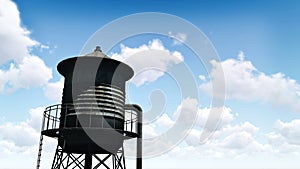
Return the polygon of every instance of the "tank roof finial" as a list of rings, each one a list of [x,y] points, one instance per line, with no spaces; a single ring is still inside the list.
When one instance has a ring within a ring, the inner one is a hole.
[[[83,56],[96,57],[109,58],[108,56],[103,53],[102,52],[101,47],[100,46],[96,46],[96,47],[93,52],[85,55]]]
[[[100,46],[96,46],[95,51],[94,49],[95,53],[97,51],[103,52],[102,51]]]

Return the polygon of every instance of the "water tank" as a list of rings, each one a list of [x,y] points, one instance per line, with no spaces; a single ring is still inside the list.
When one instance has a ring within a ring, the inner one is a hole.
[[[124,139],[124,115],[125,93],[125,83],[132,77],[134,72],[131,67],[126,64],[110,58],[103,54],[99,46],[91,53],[84,56],[80,56],[66,59],[60,62],[57,67],[58,72],[65,77],[62,101],[61,115],[59,124],[61,137],[58,138],[58,142],[65,152],[74,153],[92,153],[116,153],[123,144]]]

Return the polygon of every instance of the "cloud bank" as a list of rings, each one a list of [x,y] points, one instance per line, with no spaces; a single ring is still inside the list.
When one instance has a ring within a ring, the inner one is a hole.
[[[214,61],[216,60],[211,61],[212,67],[213,67],[209,75],[211,80],[204,83],[200,86],[201,90],[211,95],[212,95],[211,85],[213,81],[215,85],[216,96],[218,92],[218,89],[222,89],[218,85],[222,79],[218,77],[220,77],[223,69],[225,79],[226,99],[231,99],[249,101],[258,101],[266,103],[270,103],[274,105],[288,107],[294,111],[300,112],[300,85],[295,80],[288,77],[282,73],[277,73],[268,75],[260,71],[253,65],[251,61],[244,60],[244,53],[239,53],[239,59],[228,59],[220,62]]]
[[[16,4],[11,1],[7,0],[0,0],[0,26],[0,37],[1,41],[0,50],[0,92],[6,91],[11,92],[16,90],[20,88],[27,88],[41,86],[47,83],[52,77],[52,70],[48,67],[46,65],[42,59],[36,56],[31,53],[32,48],[41,45],[40,43],[30,38],[30,31],[23,27],[21,24],[20,14],[16,5]]]
[[[135,75],[131,81],[137,86],[140,86],[146,83],[154,82],[156,80],[160,77],[163,76],[167,69],[175,64],[181,63],[184,59],[181,53],[177,51],[171,51],[165,48],[162,42],[158,39],[153,39],[151,42],[150,40],[146,46],[145,44],[135,48],[131,48],[126,46],[122,44],[120,53],[113,53],[111,58],[121,61],[128,64],[134,69]]]

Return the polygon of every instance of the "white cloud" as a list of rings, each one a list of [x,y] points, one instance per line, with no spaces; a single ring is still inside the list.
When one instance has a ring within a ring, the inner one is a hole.
[[[188,135],[185,140],[188,146],[180,147],[178,153],[183,154],[194,156],[196,155],[207,158],[217,158],[224,157],[237,158],[241,156],[251,156],[256,153],[257,155],[268,154],[268,156],[274,156],[289,155],[293,157],[300,157],[300,144],[299,140],[300,132],[299,134],[300,121],[299,119],[295,119],[289,122],[283,122],[279,120],[276,123],[273,131],[269,133],[264,133],[260,131],[259,127],[258,127],[247,121],[239,124],[232,124],[236,121],[229,120],[230,123],[224,125],[220,128],[214,132],[213,136],[205,142],[203,143],[200,142],[200,137],[203,131],[203,128],[196,128],[192,129]],[[266,135],[268,142],[263,141]],[[173,155],[177,156],[176,152],[173,152]],[[197,153],[198,150],[202,153]]]
[[[185,141],[189,146],[193,146],[195,151],[198,149],[202,149],[201,156],[206,157],[218,158],[221,157],[236,157],[242,155],[242,154],[247,155],[257,152],[265,152],[269,149],[267,144],[263,144],[258,141],[256,137],[258,134],[259,128],[248,122],[244,122],[244,123],[237,125],[228,124],[219,130],[216,131],[213,136],[204,143],[200,144],[200,137],[203,130],[199,129],[192,129]],[[196,152],[191,153],[195,154]]]
[[[149,124],[143,125],[143,139],[144,139],[143,144],[143,153],[145,157],[152,157],[156,155],[161,155],[168,150],[172,148],[187,135],[188,130],[192,127],[193,121],[195,121],[195,117],[197,110],[197,100],[190,98],[184,98],[182,102],[177,108],[175,112],[171,115],[164,114],[155,121]],[[172,120],[176,118],[176,121]]]
[[[44,107],[38,107],[29,110],[30,117],[24,121],[17,123],[10,122],[6,122],[0,125],[0,154],[7,154],[30,153],[31,156],[36,157],[37,153],[40,134],[41,129],[41,125],[44,109]],[[57,143],[55,139],[48,139],[44,136],[44,141],[45,143],[43,147],[43,151],[47,153],[51,150],[53,154],[53,149]]]
[[[0,126],[1,139],[10,142],[16,146],[23,147],[29,146],[36,145],[39,140],[41,124],[43,114],[44,110],[44,107],[39,107],[37,108],[32,109],[29,111],[30,117],[30,118],[23,122],[21,122],[17,124],[9,122],[7,122],[1,125]]]
[[[26,124],[37,131],[38,132],[40,132],[41,128],[42,119],[44,110],[46,108],[42,107],[38,107],[36,108],[30,109],[29,114],[30,114],[30,118],[26,120]]]
[[[160,126],[169,128],[172,127],[172,126],[175,122],[166,114],[165,113],[157,119],[156,122],[157,125]]]
[[[206,81],[206,77],[203,75],[199,75],[199,79],[203,81]]]
[[[0,92],[5,90],[8,91],[14,91],[18,89],[19,88],[25,88],[43,86],[41,85],[47,84],[48,80],[52,78],[52,70],[45,65],[43,61],[40,58],[33,56],[29,57],[27,57],[23,58],[23,62],[18,65],[17,65],[13,63],[10,64],[10,68],[7,70],[0,70]]]
[[[50,46],[46,45],[42,45],[44,44],[40,45],[40,48],[43,49],[50,49]]]
[[[245,57],[244,52],[243,51],[239,51],[238,55],[238,59],[241,61],[244,61]]]
[[[218,158],[227,156],[236,157],[246,153],[248,155],[257,152],[264,152],[268,151],[269,144],[260,143],[257,137],[261,134],[258,127],[249,122],[243,122],[239,124],[234,124],[235,116],[230,108],[225,106],[218,108],[217,107],[211,108],[203,108],[198,110],[198,117],[196,125],[193,129],[191,129],[189,134],[185,140],[188,146],[192,146],[194,151],[197,151],[201,150],[201,157],[207,157]],[[207,120],[209,116],[215,121],[219,121],[218,127],[212,132],[212,136],[204,142],[201,141],[201,136],[205,130],[204,130]],[[214,116],[213,112],[219,112],[222,111],[222,116],[218,117],[218,113]],[[215,111],[210,111],[213,109]],[[191,154],[195,154],[195,152]]]
[[[174,34],[170,31],[169,33],[168,31],[169,37],[170,35],[173,39],[174,37],[173,45],[179,45],[183,43],[187,40],[187,35],[184,33],[180,33]]]
[[[192,116],[196,116],[197,106],[197,99],[187,98],[181,101],[183,102],[178,106],[176,110],[171,116],[171,117],[167,114],[166,113],[162,114],[159,118],[152,123],[147,124],[143,125],[144,129],[142,129],[148,132],[143,133],[145,136],[147,138],[160,136],[162,133],[166,132],[166,129],[168,129],[172,128],[175,123],[179,123],[188,124],[192,125],[194,121],[197,121]],[[176,121],[174,120],[172,119],[176,119]],[[180,115],[180,120],[179,118]]]
[[[235,124],[236,122],[232,112],[229,107],[226,114],[229,114],[225,124],[220,126],[206,142],[199,141],[203,131],[202,125],[205,123],[201,122],[201,126],[191,129],[188,136],[186,137],[185,142],[187,145],[176,147],[176,151],[172,151],[171,156],[190,157],[210,158],[214,159],[223,158],[231,158],[250,157],[254,155],[266,155],[272,157],[282,157],[288,155],[291,157],[300,157],[300,144],[299,140],[300,134],[299,130],[300,126],[300,119],[295,119],[289,122],[283,122],[279,120],[275,123],[274,131],[267,133],[262,132],[259,127],[247,121],[243,122],[239,124]],[[197,117],[204,120],[207,119],[207,115],[203,115],[203,117]],[[204,114],[209,110],[204,109]],[[269,142],[264,142],[266,137]]]
[[[156,80],[160,77],[164,75],[168,68],[183,61],[183,57],[180,52],[176,51],[170,51],[166,49],[160,40],[154,39],[147,44],[149,45],[142,45],[136,48],[132,48],[125,46],[122,43],[120,53],[114,53],[111,55],[113,59],[119,60],[124,62],[131,66],[135,72],[135,77],[131,80],[136,86],[140,86],[146,83],[152,82]]]
[[[299,157],[300,155],[300,140],[299,142],[300,134],[299,130],[300,124],[300,119],[295,119],[289,122],[283,122],[279,119],[275,124],[274,131],[271,132],[266,134],[270,147],[272,147],[272,153],[278,155],[282,155],[286,156],[287,154],[291,154],[296,156]]]
[[[143,132],[143,138],[146,139],[156,137],[160,134],[157,133],[157,131],[155,131],[155,125],[151,124],[146,124],[148,125],[143,125],[143,131],[147,131],[148,132]]]
[[[39,44],[39,43],[29,37],[30,32],[21,26],[20,14],[17,8],[16,4],[9,0],[0,0],[0,5],[1,3],[0,9],[1,13],[0,18],[0,26],[1,24],[0,31],[0,37],[1,41],[0,50],[0,54],[1,58],[0,63],[1,64],[5,63],[10,60],[14,60],[18,63],[22,61],[24,56],[29,56],[30,52],[29,48]]]
[[[29,151],[27,150],[32,148],[30,147],[35,147],[36,151],[38,148],[38,144],[40,135],[42,119],[44,110],[44,107],[38,107],[29,110],[30,117],[24,121],[17,123],[9,122],[5,122],[5,123],[0,125],[0,144],[6,145],[6,150],[4,151],[9,151],[9,149],[11,153],[22,151],[22,152]],[[50,142],[52,145],[51,141]]]
[[[189,135],[185,138],[185,142],[189,145],[193,146],[197,146],[201,143],[200,142],[201,131],[196,129],[192,129],[189,131]]]
[[[46,97],[56,102],[61,102],[63,89],[64,85],[64,78],[62,78],[58,81],[54,82],[50,82],[45,85],[45,93],[44,93]]]
[[[0,158],[5,159],[1,165],[1,166],[5,166],[15,168],[20,168],[20,163],[11,163],[16,160],[23,160],[21,168],[33,168],[35,164],[37,156],[38,151],[42,117],[43,115],[44,107],[37,107],[39,108],[34,108],[29,111],[30,117],[24,121],[18,123],[6,122],[0,125]],[[51,165],[52,160],[54,151],[58,141],[52,138],[44,137],[42,157],[42,166],[47,166]]]
[[[208,117],[210,109],[208,108],[199,109],[197,122],[195,127],[190,130],[188,135],[185,139],[185,144],[175,147],[168,155],[173,158],[180,157],[189,157],[191,156],[201,158],[209,158],[216,159],[248,157],[255,155],[260,155],[267,154],[267,156],[272,156],[276,157],[280,154],[284,155],[299,156],[300,154],[299,134],[300,120],[295,120],[286,123],[279,121],[276,123],[273,133],[266,133],[261,132],[259,127],[247,121],[236,124],[235,117],[236,117],[229,107],[225,107],[221,108],[212,108],[223,112],[222,120],[212,136],[204,143],[199,140],[203,131],[203,127]],[[149,132],[146,138],[152,138],[161,135],[158,126],[166,126],[171,127],[177,122],[167,115],[162,115],[161,119],[152,124],[145,126],[144,130]],[[178,117],[178,113],[181,109],[183,102],[174,113],[173,116],[174,118]],[[164,121],[172,121],[172,125],[165,125],[162,119],[168,119]],[[265,142],[264,137],[267,136],[269,142]],[[185,105],[190,102],[186,101]],[[188,116],[188,112],[184,115]]]
[[[290,144],[296,145],[300,146],[300,119],[295,119],[290,122],[283,122],[280,120],[278,120],[275,126],[275,129],[280,136]]]
[[[204,141],[214,134],[216,131],[220,130],[225,126],[229,125],[235,118],[236,117],[232,114],[232,110],[228,107],[224,106],[225,107],[200,108],[202,109],[197,108],[197,106],[196,102],[189,102],[193,104],[189,104],[185,103],[186,107],[185,109],[191,109],[189,110],[183,112],[189,112],[182,115],[188,118],[187,122],[192,123],[194,123],[194,127],[199,128],[201,128],[201,135],[199,135],[197,139],[197,143],[193,143],[196,144],[200,144],[200,141]],[[174,114],[174,117],[177,118],[178,116],[178,112],[182,111],[181,110],[181,105],[180,105],[177,110]],[[196,112],[196,114],[193,118],[190,112]],[[196,108],[192,110],[191,110],[192,107]],[[196,131],[193,131],[195,136]]]
[[[0,92],[7,91],[13,91],[19,88],[26,88],[38,86],[46,84],[48,80],[52,78],[52,70],[46,66],[43,60],[38,57],[31,54],[31,49],[35,46],[40,46],[40,43],[30,38],[30,32],[25,28],[21,26],[21,22],[18,9],[14,2],[7,0],[0,0],[0,9],[1,13],[0,18],[0,37],[1,41],[0,50],[0,65],[5,64],[10,64],[8,69],[0,69]]]
[[[218,122],[218,125],[216,129],[221,128],[226,125],[230,124],[234,119],[234,115],[231,113],[232,111],[229,107],[225,107],[225,106],[223,107],[218,107],[208,108],[198,109],[197,123],[196,124],[201,127],[203,128],[206,125],[209,115],[211,119],[210,123],[211,122]],[[215,112],[222,112],[221,114]],[[211,124],[207,125],[210,126],[211,126]],[[220,115],[222,116],[219,116]]]
[[[243,149],[248,151],[248,153],[258,152],[261,151],[265,151],[266,147],[266,145],[262,144],[257,141],[256,134],[257,134],[259,130],[260,129],[249,122],[245,122],[239,125],[225,127],[223,130],[224,133],[230,133],[230,134],[226,136],[221,144],[222,147],[233,150],[234,149],[239,149],[237,150]]]
[[[198,103],[197,99],[191,98],[185,98],[182,102],[177,108],[173,115],[177,120],[180,116],[184,117],[184,120],[186,120],[186,123],[190,123],[196,120],[194,118],[193,116],[197,116]]]
[[[12,142],[17,146],[29,146],[34,145],[38,142],[39,134],[36,130],[31,127],[26,123],[21,123],[16,125],[12,123],[5,123],[5,124],[0,126],[1,136],[3,140],[6,140]]]
[[[250,61],[243,60],[244,58],[244,54],[240,53],[240,60],[232,59],[228,59],[224,61],[218,62],[214,60],[211,63],[213,68],[210,72],[211,81],[201,85],[200,88],[211,95],[212,93],[211,86],[211,82],[215,83],[214,89],[215,95],[221,94],[222,86],[218,86],[218,84],[223,84],[221,76],[223,76],[223,71],[225,78],[226,99],[235,99],[249,101],[257,101],[268,102],[275,105],[288,107],[300,113],[300,96],[296,93],[300,93],[300,86],[295,80],[288,77],[281,73],[271,74],[273,75],[267,75],[257,70]]]

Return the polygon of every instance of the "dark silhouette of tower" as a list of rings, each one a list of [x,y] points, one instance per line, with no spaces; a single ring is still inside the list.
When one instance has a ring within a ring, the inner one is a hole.
[[[128,139],[137,138],[137,157],[136,164],[137,169],[142,169],[142,141],[142,110],[138,105],[130,104],[125,104],[125,83],[132,77],[134,73],[131,67],[119,61],[110,58],[103,53],[98,45],[93,52],[84,56],[75,57],[66,59],[60,62],[57,67],[58,72],[65,77],[62,100],[61,104],[50,106],[45,109],[43,118],[38,157],[37,162],[37,169],[40,167],[41,156],[43,140],[43,136],[57,138],[58,142],[51,169],[79,168],[86,169],[95,169],[99,168],[114,169],[126,169],[125,162],[123,142]]]

